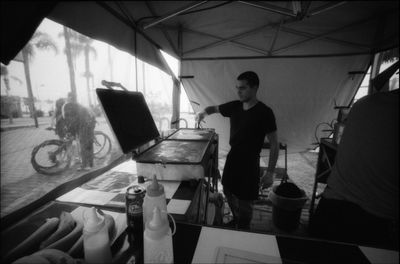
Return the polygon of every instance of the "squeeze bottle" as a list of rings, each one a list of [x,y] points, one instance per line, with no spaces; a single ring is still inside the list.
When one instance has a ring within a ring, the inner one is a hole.
[[[168,220],[163,218],[161,214],[160,209],[156,206],[153,211],[151,220],[146,223],[146,227],[144,233],[144,263],[173,263],[174,258],[173,256],[173,252],[172,235]]]
[[[157,206],[161,212],[168,212],[167,211],[166,198],[164,190],[164,186],[157,181],[156,174],[155,176],[154,174],[153,179],[151,184],[147,186],[146,191],[146,192],[143,203],[143,220],[145,228],[146,228],[146,224],[151,218],[152,217],[154,208]],[[167,220],[167,215],[166,213],[162,213],[161,216],[164,220]]]
[[[95,208],[92,207],[84,212],[84,226],[83,231],[84,249],[85,263],[111,263],[112,259],[108,230],[107,226],[105,225],[105,221],[104,217],[98,215]]]

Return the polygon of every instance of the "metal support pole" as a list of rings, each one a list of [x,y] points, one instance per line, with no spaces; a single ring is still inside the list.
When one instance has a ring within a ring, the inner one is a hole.
[[[194,4],[191,4],[185,7],[178,10],[174,11],[169,14],[167,14],[158,19],[143,26],[144,29],[147,29],[158,24],[162,22],[178,15],[182,13],[190,10],[205,3],[209,1],[202,1]]]
[[[382,61],[383,55],[382,53],[378,53],[373,56],[373,60],[371,66],[371,71],[369,83],[368,90],[368,95],[375,93],[376,91],[373,86],[371,81],[379,74],[380,68]]]

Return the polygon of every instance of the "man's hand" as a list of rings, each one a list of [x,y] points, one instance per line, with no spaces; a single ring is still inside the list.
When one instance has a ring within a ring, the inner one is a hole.
[[[198,123],[202,122],[207,114],[205,111],[200,111],[202,112],[197,113],[195,119],[196,123]]]
[[[271,186],[272,186],[274,179],[274,173],[272,172],[264,171],[263,175],[260,180],[260,183],[261,189],[265,189],[270,187]]]

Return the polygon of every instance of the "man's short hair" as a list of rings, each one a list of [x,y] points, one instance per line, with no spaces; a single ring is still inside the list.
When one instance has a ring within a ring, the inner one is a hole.
[[[248,84],[250,87],[254,87],[258,88],[259,84],[259,80],[258,76],[255,72],[251,71],[247,71],[242,73],[237,77],[237,80],[246,80]]]

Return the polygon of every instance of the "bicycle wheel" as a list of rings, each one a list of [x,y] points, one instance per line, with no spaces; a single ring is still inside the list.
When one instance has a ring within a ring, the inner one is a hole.
[[[96,158],[102,158],[109,154],[112,146],[110,138],[104,133],[100,131],[95,131],[94,134],[93,151],[95,159]]]
[[[67,146],[64,141],[60,140],[47,140],[42,143],[34,148],[31,155],[31,162],[34,169],[38,172],[42,174],[48,175],[52,175],[57,174],[69,168],[71,161],[71,156],[67,152]]]

